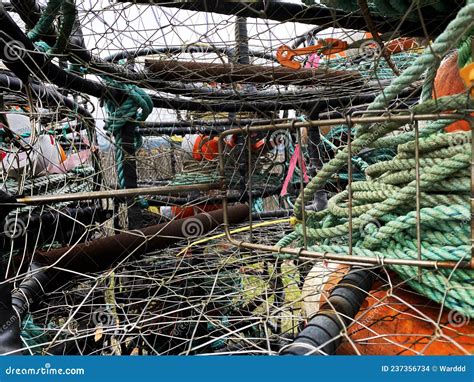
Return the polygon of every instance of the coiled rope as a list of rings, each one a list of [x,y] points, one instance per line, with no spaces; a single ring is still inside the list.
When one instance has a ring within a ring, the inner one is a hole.
[[[421,225],[421,258],[425,260],[467,261],[471,259],[470,232],[471,214],[469,204],[471,188],[470,170],[471,162],[471,133],[444,134],[443,129],[453,121],[444,120],[432,122],[420,129],[419,150],[419,195],[417,195],[417,164],[415,158],[415,131],[393,136],[385,136],[403,124],[391,121],[375,125],[363,124],[355,126],[356,137],[352,143],[352,152],[356,154],[365,148],[389,148],[398,145],[397,156],[391,160],[374,164],[366,168],[367,181],[352,183],[352,207],[348,205],[349,191],[345,191],[330,199],[327,209],[317,212],[306,212],[306,234],[311,250],[383,258],[418,259],[417,222]],[[419,276],[417,267],[405,266],[392,266],[394,270],[415,290],[434,301],[468,316],[474,318],[474,271],[459,269],[422,270]],[[402,90],[421,77],[426,70],[436,66],[437,57],[443,57],[463,39],[463,35],[469,35],[474,23],[474,4],[470,0],[438,39],[376,98],[368,110],[382,110]],[[318,173],[304,189],[304,201],[301,195],[297,199],[294,212],[297,219],[302,219],[301,207],[313,198],[314,194],[325,186],[331,176],[347,165],[349,157],[348,148],[343,148]],[[474,100],[463,94],[426,101],[412,108],[412,114],[469,109],[474,108]],[[294,232],[281,240],[279,245],[287,245],[303,236],[303,226],[297,223]],[[348,247],[349,231],[349,207],[352,211],[352,247]],[[420,197],[420,212],[415,209],[417,197]]]

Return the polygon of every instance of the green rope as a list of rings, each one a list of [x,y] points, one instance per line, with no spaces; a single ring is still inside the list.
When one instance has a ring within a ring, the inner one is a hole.
[[[383,137],[372,143],[372,147],[377,148],[397,147],[400,144],[406,143],[415,139],[415,132],[414,128],[410,128],[410,130],[404,133],[400,134]],[[439,132],[442,132],[444,128],[454,122],[456,120],[439,120],[435,121],[431,121],[421,129],[419,131],[419,135],[421,138],[426,137]]]
[[[134,122],[143,122],[153,110],[153,103],[151,97],[142,89],[135,85],[119,82],[104,76],[107,86],[122,90],[127,94],[127,98],[119,105],[112,99],[105,99],[105,105],[107,116],[106,125],[105,129],[113,133],[115,140],[116,148],[115,152],[116,156],[117,171],[119,184],[121,188],[125,188],[125,181],[123,165],[124,159],[124,152],[122,148],[122,129],[127,123]],[[141,147],[141,137],[138,131],[138,125],[135,125],[135,148]]]
[[[347,189],[329,200],[327,210],[316,212],[306,212],[306,236],[311,249],[315,251],[394,259],[416,260],[418,256],[416,200],[418,196],[415,147],[418,147],[420,157],[418,161],[420,202],[419,220],[421,227],[421,256],[423,260],[467,262],[471,259],[470,201],[471,185],[471,132],[465,133],[446,134],[443,130],[453,120],[437,120],[429,123],[419,130],[420,139],[416,145],[414,130],[397,135],[387,135],[401,127],[403,123],[391,121],[375,124],[355,125],[356,136],[352,142],[352,155],[357,155],[362,149],[397,147],[397,154],[394,158],[369,165],[365,171],[367,180],[352,183],[352,203],[349,207]],[[424,296],[470,317],[474,317],[474,271],[459,269],[423,269],[419,278],[418,268],[411,266],[391,266],[412,288]],[[461,41],[467,31],[469,36],[474,22],[474,1],[469,1],[447,28],[425,52],[416,59],[413,64],[391,83],[369,106],[369,110],[382,110],[404,89],[417,80],[428,70],[427,90],[440,59]],[[332,176],[347,165],[350,156],[346,147],[337,152],[332,160],[325,164],[304,190],[304,198],[300,195],[295,202],[294,211],[296,218],[302,220],[301,207],[312,199],[314,194],[323,188]],[[426,101],[412,108],[412,114],[439,112],[449,110],[467,110],[474,107],[474,100],[462,94],[432,100],[425,96]],[[303,226],[297,223],[295,230],[301,240],[303,234]],[[352,247],[347,245],[351,227]],[[284,240],[296,240],[296,235],[291,235]],[[384,2],[394,8],[395,2]],[[349,208],[353,220],[349,223]],[[400,6],[408,2],[397,2]]]
[[[61,12],[62,18],[56,42],[53,48],[47,50],[46,53],[57,54],[61,54],[66,50],[70,36],[73,30],[76,19],[76,12],[74,0],[50,0],[47,5],[35,27],[28,33],[28,37],[33,41],[39,40],[43,35],[47,34],[56,19]],[[37,45],[41,51],[45,51],[47,44],[43,43],[42,45]]]
[[[305,189],[303,201],[301,194],[298,197],[295,203],[294,213],[297,218],[301,219],[301,208],[303,203],[307,203],[312,199],[315,192],[322,189],[330,178],[334,174],[346,165],[349,158],[347,146],[343,149],[338,151],[333,159],[327,163],[325,165],[308,184]],[[474,101],[470,100],[467,105],[467,100],[464,94],[453,96],[443,97],[415,106],[412,110],[414,114],[447,110],[453,110],[473,107]],[[402,123],[390,121],[379,125],[373,126],[370,131],[355,138],[351,145],[354,156],[363,149],[372,147],[375,141],[389,133],[400,128]]]
[[[73,0],[64,0],[61,9],[63,17],[62,16],[61,24],[56,43],[53,49],[53,53],[58,54],[62,53],[66,50],[68,43],[70,35],[71,36],[76,19],[76,12],[75,5]]]
[[[383,148],[372,150],[350,157],[354,167],[352,175],[354,180],[365,180],[364,170],[370,165],[380,161],[390,159],[395,156],[395,151],[390,148]],[[340,144],[348,139],[343,136],[348,134],[349,130],[347,126],[341,125],[332,128],[325,136],[321,134],[321,142],[318,146],[319,152],[328,153],[330,152],[335,153],[342,147],[336,145],[333,141],[339,141]],[[347,167],[337,172],[337,178],[344,180],[348,179]],[[354,136],[354,130],[351,128],[351,136]]]
[[[368,111],[385,109],[390,102],[404,89],[420,78],[423,73],[429,68],[433,67],[439,59],[436,57],[443,57],[459,42],[464,34],[471,29],[474,22],[474,4],[469,4],[460,11],[455,19],[448,25],[446,29],[435,41],[432,45],[426,48],[422,55],[418,56],[414,63],[398,77],[394,79],[388,87],[384,89],[381,93],[371,104],[368,108]],[[359,135],[365,133],[370,126],[366,124],[360,126],[357,130]]]
[[[385,109],[390,102],[404,89],[408,87],[422,75],[426,69],[433,66],[437,60],[436,56],[445,56],[452,47],[456,45],[466,31],[470,30],[474,22],[474,4],[469,4],[460,11],[457,16],[431,46],[426,49],[422,55],[417,58],[413,64],[398,77],[394,79],[368,107],[368,111]],[[326,164],[320,172],[308,184],[304,200],[299,196],[295,203],[295,215],[300,219],[302,203],[308,202],[316,191],[323,188],[330,176],[347,163],[347,148],[338,152],[333,160]],[[357,137],[352,144],[352,149],[355,154],[386,134],[397,129],[400,124],[391,122],[382,125],[369,132],[370,124],[356,126]],[[428,101],[413,108],[413,112],[426,112],[450,110],[464,108],[466,103],[466,98],[463,94],[457,97],[443,97],[434,101]]]
[[[374,55],[374,57],[368,57],[360,62],[356,63],[349,58],[345,57],[335,58],[327,58],[320,63],[320,66],[324,65],[333,70],[351,70],[355,71],[367,80],[389,80],[394,79],[395,75],[390,67],[385,60],[380,60],[378,56]],[[402,53],[398,53],[391,56],[392,61],[393,61],[398,69],[402,71],[409,67],[419,54],[414,52],[406,52]]]
[[[422,243],[421,258],[437,261],[469,261],[471,257],[470,200],[471,132],[452,134],[439,134],[419,140],[420,157],[420,218]],[[411,141],[399,146],[397,158],[367,167],[366,173],[370,180],[352,183],[352,214],[353,244],[352,251],[353,255],[414,260],[418,258],[416,225],[418,216],[414,208],[416,196],[416,180],[414,152],[415,142]],[[433,300],[470,317],[474,317],[474,288],[469,280],[474,278],[473,270],[424,270],[420,282],[417,268],[410,266],[391,266],[413,289]],[[308,221],[306,235],[314,244],[310,249],[319,252],[350,254],[349,248],[346,244],[349,233],[349,221],[348,190],[330,199],[327,210],[313,215]],[[300,223],[295,231],[302,238],[303,232]],[[332,223],[328,225],[328,216],[332,216]]]
[[[300,238],[300,235],[295,231],[294,231],[287,235],[286,235],[281,239],[277,242],[276,246],[281,247],[279,248],[289,247],[292,243]],[[292,259],[295,257],[294,256],[290,254],[280,253],[274,253],[273,255],[278,258],[283,259]]]
[[[252,212],[259,213],[263,212],[265,209],[264,201],[263,198],[257,198],[253,201],[252,206]]]
[[[31,315],[27,315],[23,321],[22,324],[21,338],[31,350],[35,354],[41,354],[41,345],[49,342],[48,334],[47,336],[45,328],[40,327],[35,324]],[[49,329],[52,329],[54,325],[51,322],[48,326]]]
[[[389,197],[383,201],[372,205],[365,206],[365,212],[361,215],[353,219],[352,229],[358,229],[374,219],[380,218],[387,214],[392,213],[398,209],[406,208],[414,203],[416,190],[416,183],[414,179],[414,171],[410,171],[406,180],[408,181],[406,185],[400,188]],[[450,158],[444,158],[441,163],[431,166],[421,167],[420,184],[422,190],[429,190],[431,183],[443,181],[448,178],[460,176],[465,177],[469,173],[460,171],[469,167],[471,158],[469,154],[457,154]],[[308,235],[318,239],[335,237],[347,235],[349,232],[349,223],[347,222],[340,225],[326,229],[322,229],[308,228]],[[399,172],[396,170],[388,170],[396,173],[395,177],[399,178],[403,172],[403,170]],[[354,208],[354,212],[359,211],[364,211],[363,208]],[[389,180],[388,184],[393,185]]]
[[[422,87],[421,102],[424,102],[432,98],[434,86],[434,82],[441,62],[440,60],[436,60],[438,61],[434,62],[432,66],[431,66],[427,69],[425,78]]]
[[[467,36],[460,42],[458,49],[458,68],[462,68],[471,63],[472,63],[472,40],[474,36],[474,29],[471,29],[471,30]]]
[[[35,47],[41,52],[43,53],[47,53],[51,51],[51,48],[49,44],[48,44],[44,41],[41,40],[39,41],[34,42]]]
[[[50,0],[48,3],[35,27],[27,34],[29,38],[34,41],[39,39],[42,35],[46,34],[51,27],[54,23],[55,18],[56,18],[60,11],[63,0]]]

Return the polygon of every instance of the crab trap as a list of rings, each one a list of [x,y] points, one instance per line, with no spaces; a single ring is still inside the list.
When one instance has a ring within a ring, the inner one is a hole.
[[[378,0],[233,1],[13,0],[0,6],[0,156],[2,167],[0,188],[0,354],[87,355],[466,355],[474,352],[474,276],[472,254],[472,149],[474,64],[473,59],[474,2],[461,0],[400,1]]]

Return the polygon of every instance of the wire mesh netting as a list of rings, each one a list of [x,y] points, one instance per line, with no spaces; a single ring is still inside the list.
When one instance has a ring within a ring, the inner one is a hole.
[[[60,355],[220,355],[251,354],[452,355],[473,353],[474,292],[471,247],[471,165],[474,3],[470,1],[341,1],[131,1],[13,0],[0,8],[1,93],[0,98],[1,214],[0,353]]]

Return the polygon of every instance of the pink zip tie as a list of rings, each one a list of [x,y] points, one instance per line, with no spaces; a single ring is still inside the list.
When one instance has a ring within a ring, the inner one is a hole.
[[[296,166],[297,162],[299,162],[299,166],[302,170],[305,183],[309,182],[309,178],[307,174],[306,166],[303,158],[300,158],[300,148],[299,144],[296,144],[294,152],[290,160],[289,168],[281,191],[280,196],[284,196],[288,193],[287,190],[289,183],[293,176]]]

